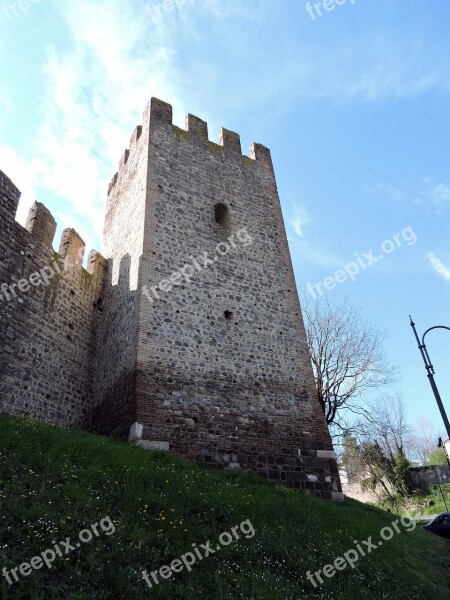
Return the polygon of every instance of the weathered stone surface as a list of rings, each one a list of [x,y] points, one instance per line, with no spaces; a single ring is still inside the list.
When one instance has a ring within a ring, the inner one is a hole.
[[[332,492],[332,500],[340,502],[344,501],[345,497],[343,493],[341,492]]]
[[[410,474],[413,485],[418,488],[424,489],[439,482],[443,484],[450,483],[450,465],[435,465],[433,466],[427,466],[415,467],[410,469]]]
[[[137,423],[133,423],[130,429],[128,441],[130,443],[138,439],[141,439],[143,434],[144,426],[145,425],[135,422]]]
[[[336,455],[334,451],[318,450],[317,451],[317,457],[320,458],[325,458],[336,459]]]
[[[104,260],[97,253],[91,254],[90,273],[81,268],[82,255],[80,242],[75,248],[72,243],[74,238],[80,239],[75,232],[65,235],[65,257],[55,252],[51,246],[57,224],[51,214],[41,203],[35,203],[31,209],[25,229],[14,220],[21,193],[0,170],[0,410],[11,414],[28,413],[41,419],[67,425],[89,426],[93,407],[92,386],[95,372],[96,334],[100,313],[92,304],[99,296],[103,281]]]
[[[14,221],[19,192],[2,173],[0,179],[0,283],[22,278],[55,258],[70,260],[72,266],[44,289],[36,288],[10,303],[1,302],[0,341],[0,409],[15,413],[25,410],[38,417],[63,423],[90,425],[102,433],[116,433],[147,448],[164,448],[222,469],[245,469],[327,498],[341,489],[328,429],[318,402],[270,153],[262,144],[251,144],[251,159],[242,155],[239,135],[222,128],[218,145],[208,141],[207,123],[188,114],[185,131],[173,126],[171,106],[154,98],[145,111],[142,125],[137,127],[109,186],[104,229],[105,262],[97,253],[90,253],[87,272],[80,266],[85,244],[73,230],[64,231],[59,256],[50,247],[55,224],[49,212],[37,203],[25,230]]]
[[[169,443],[167,442],[156,441],[144,440],[140,439],[133,442],[138,446],[150,451],[160,450],[169,451]]]

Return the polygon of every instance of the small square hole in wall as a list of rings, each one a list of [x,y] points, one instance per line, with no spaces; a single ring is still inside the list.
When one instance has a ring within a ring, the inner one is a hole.
[[[231,311],[227,310],[225,312],[224,310],[224,315],[227,320],[231,320],[233,317],[233,313]]]
[[[220,203],[215,205],[214,209],[215,217],[215,222],[219,225],[225,228],[229,228],[229,208],[224,204]]]

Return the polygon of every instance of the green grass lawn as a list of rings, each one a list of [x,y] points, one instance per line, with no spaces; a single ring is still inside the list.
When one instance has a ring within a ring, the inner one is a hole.
[[[261,478],[235,473],[216,472],[165,453],[151,453],[111,439],[76,430],[38,423],[29,419],[0,416],[0,567],[10,571],[69,537],[74,546],[80,531],[102,522],[105,532],[98,525],[92,540],[56,558],[49,569],[44,565],[24,577],[18,572],[19,581],[9,586],[5,577],[0,575],[0,599],[131,600],[148,598],[200,600],[236,599],[299,600],[303,598],[344,599],[388,599],[423,600],[450,597],[449,542],[419,529],[408,532],[400,525],[400,532],[357,561],[354,570],[347,566],[316,588],[306,579],[306,572],[321,569],[370,536],[374,542],[380,541],[380,530],[393,522],[396,517],[375,508],[348,500],[341,504],[316,499]],[[185,568],[180,572],[150,589],[142,578],[142,570],[154,571],[210,540],[215,549],[220,535],[248,520],[254,529],[254,536],[243,536],[193,565],[190,572]],[[115,533],[107,526],[106,516],[114,523]]]

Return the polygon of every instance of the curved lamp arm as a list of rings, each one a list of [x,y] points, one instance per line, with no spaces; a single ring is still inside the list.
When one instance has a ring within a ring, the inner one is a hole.
[[[435,372],[428,353],[425,343],[425,337],[428,332],[434,329],[446,329],[450,331],[450,327],[446,326],[434,326],[426,330],[422,337],[421,342],[415,328],[415,324],[410,315],[410,324],[412,328],[420,351],[427,371],[427,375],[437,403],[446,429],[449,440],[450,438],[450,424],[444,406],[434,379]],[[450,462],[448,458],[449,466]]]
[[[426,334],[432,330],[437,329],[445,329],[450,331],[450,327],[446,326],[433,326],[426,330],[422,337],[422,347],[426,355],[427,360],[432,373],[434,374],[435,373],[434,368],[432,364],[425,344],[425,338]]]

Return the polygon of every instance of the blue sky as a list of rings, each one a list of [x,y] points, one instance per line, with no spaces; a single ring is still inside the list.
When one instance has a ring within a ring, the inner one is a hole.
[[[443,429],[407,319],[412,312],[420,331],[434,324],[449,324],[450,250],[448,231],[450,208],[450,39],[448,35],[450,8],[448,0],[350,0],[312,20],[303,0],[196,0],[160,1],[40,0],[21,10],[16,2],[0,0],[0,168],[13,179],[23,193],[18,219],[23,223],[33,198],[45,202],[59,222],[55,247],[62,228],[74,225],[90,247],[100,248],[106,187],[149,98],[154,95],[173,104],[175,123],[182,127],[188,111],[208,120],[210,140],[217,141],[220,126],[240,132],[244,153],[253,140],[271,147],[298,286],[319,283],[372,249],[379,258],[382,243],[410,227],[417,242],[408,244],[405,240],[371,266],[325,293],[350,300],[374,325],[389,332],[386,351],[390,359],[400,365],[402,378],[393,391],[402,393],[411,421],[425,415]],[[435,363],[438,383],[450,414],[449,332],[433,332],[428,339],[430,354]]]

